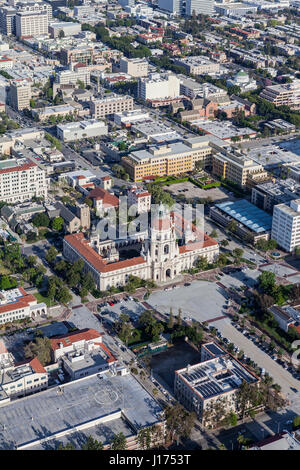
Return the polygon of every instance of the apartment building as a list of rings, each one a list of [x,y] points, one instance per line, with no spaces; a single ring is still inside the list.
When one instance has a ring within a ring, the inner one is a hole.
[[[268,179],[268,175],[263,166],[250,159],[235,149],[229,147],[221,152],[213,155],[212,164],[212,170],[213,174],[221,178],[227,179],[237,184],[242,188],[248,187],[255,181],[256,183],[264,181]]]
[[[158,73],[154,73],[145,78],[139,78],[138,83],[138,97],[144,101],[150,100],[170,98],[175,98],[179,97],[180,91],[180,82],[178,78],[173,74],[169,73],[160,74]]]
[[[17,35],[16,30],[16,15],[21,12],[28,13],[47,13],[48,22],[52,19],[52,7],[50,3],[43,2],[39,1],[35,2],[25,2],[20,2],[13,2],[8,6],[1,6],[0,11],[0,32],[8,36],[13,35]],[[32,27],[38,30],[38,28],[35,23],[38,22],[34,16]],[[44,34],[48,34],[48,23],[47,24],[47,30]],[[26,20],[22,20],[23,23],[26,23]],[[20,36],[25,36],[25,34],[20,34]]]
[[[93,118],[99,118],[118,113],[125,111],[129,111],[133,110],[133,98],[128,95],[118,95],[113,93],[103,98],[97,99],[93,99],[89,102],[90,106],[90,112]]]
[[[79,81],[83,82],[85,86],[90,85],[90,71],[88,67],[80,63],[73,65],[75,64],[70,64],[68,69],[64,70],[58,71],[55,76],[55,83],[62,85],[69,84],[78,84]]]
[[[119,68],[121,73],[122,72],[130,75],[133,77],[144,77],[148,75],[148,62],[144,59],[137,58],[129,59],[125,57],[120,60]]]
[[[297,246],[300,246],[300,199],[295,199],[288,203],[275,205],[273,211],[272,227],[271,238],[275,240],[279,246],[288,252],[292,252]]]
[[[212,155],[214,151],[219,151],[228,144],[212,136],[205,136],[187,139],[183,141],[174,143],[151,147],[147,149],[131,153],[122,159],[122,164],[130,176],[133,181],[141,181],[150,177],[157,177],[161,176],[182,174],[194,170],[196,161],[202,161],[205,167],[211,166],[212,162]]]
[[[16,14],[16,36],[20,38],[25,37],[36,37],[48,34],[48,26],[49,20],[47,11],[18,11]]]
[[[108,128],[103,121],[99,121],[94,119],[87,120],[57,125],[57,137],[64,142],[68,142],[76,140],[86,139],[86,138],[102,136],[108,134]]]
[[[158,5],[159,9],[165,10],[171,12],[169,13],[177,14],[181,14],[183,11],[183,1],[181,0],[158,0]]]
[[[18,320],[21,320],[25,318],[35,318],[37,315],[42,316],[47,316],[47,308],[46,304],[42,303],[38,303],[36,299],[33,295],[29,294],[21,287],[18,288],[10,289],[6,291],[0,291],[0,324],[3,324]]]
[[[220,69],[219,63],[211,61],[207,57],[203,56],[191,56],[185,58],[175,59],[174,62],[177,66],[178,65],[185,67],[188,73],[194,75],[208,74],[212,74],[219,73]]]
[[[238,405],[236,397],[238,389],[244,381],[249,384],[253,384],[257,383],[259,379],[236,359],[225,351],[217,344],[212,342],[202,345],[201,350],[201,362],[197,364],[175,371],[174,392],[177,399],[189,410],[195,412],[202,425],[206,427],[214,425],[214,405],[221,404],[224,410],[223,419],[228,412],[238,413]]]
[[[21,202],[32,199],[33,196],[47,198],[47,189],[46,172],[35,163],[28,159],[10,159],[0,162],[0,200],[10,203]]]
[[[146,190],[132,186],[128,192],[128,207],[135,206],[137,214],[146,213],[150,211],[151,207],[151,194]]]
[[[18,111],[20,111],[26,108],[30,109],[31,90],[31,86],[29,82],[25,80],[20,81],[16,81],[10,84],[9,93],[9,101],[12,108]]]
[[[271,86],[266,87],[261,93],[259,97],[263,98],[272,103],[276,106],[280,106],[285,105],[290,107],[293,109],[300,109],[300,80],[294,80],[294,83],[289,83]]]

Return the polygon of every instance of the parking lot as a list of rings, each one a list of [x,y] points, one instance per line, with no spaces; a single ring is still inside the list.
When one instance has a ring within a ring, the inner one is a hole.
[[[185,182],[173,184],[169,186],[164,186],[164,189],[172,193],[173,196],[183,195],[187,198],[196,199],[194,198],[199,198],[203,199],[208,197],[212,199],[212,201],[217,201],[226,200],[235,201],[236,199],[233,194],[224,189],[220,187],[212,188],[204,190],[199,187],[188,181]]]
[[[226,292],[215,283],[206,281],[193,281],[190,286],[186,287],[183,286],[170,291],[159,291],[152,293],[147,301],[150,305],[162,313],[169,314],[172,307],[173,311],[173,315],[178,315],[178,309],[182,308],[182,317],[191,317],[201,322],[210,320],[224,314],[223,309],[226,297]]]
[[[122,300],[110,306],[109,302],[102,302],[106,304],[106,305],[98,309],[98,311],[103,318],[113,323],[119,320],[121,314],[127,314],[134,323],[138,321],[138,318],[145,309],[141,304],[136,302],[132,299],[126,301]]]

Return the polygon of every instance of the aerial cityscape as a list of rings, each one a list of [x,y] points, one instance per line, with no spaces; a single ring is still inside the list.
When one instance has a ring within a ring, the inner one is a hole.
[[[271,450],[300,450],[300,0],[0,0],[0,450],[98,450],[176,452],[173,463],[188,464],[188,452],[206,450],[248,451]],[[130,463],[140,467],[143,457],[138,458]],[[153,467],[168,462],[155,461]]]

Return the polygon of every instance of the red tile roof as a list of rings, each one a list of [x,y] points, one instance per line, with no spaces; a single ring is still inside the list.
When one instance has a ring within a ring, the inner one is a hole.
[[[76,233],[78,234],[66,235],[65,240],[86,260],[99,272],[105,273],[133,266],[142,264],[146,262],[143,257],[137,257],[126,260],[116,262],[107,264],[107,261],[102,258],[89,244],[82,233]]]
[[[27,163],[19,166],[16,165],[15,167],[5,168],[0,170],[0,174],[8,173],[18,171],[23,171],[28,170],[33,167],[38,166],[32,162],[31,163]]]
[[[8,303],[4,305],[0,306],[0,314],[5,313],[19,309],[25,308],[29,306],[29,303],[33,302],[37,303],[37,299],[32,295],[31,294],[27,294],[25,290],[21,287],[20,286],[19,290],[22,295],[23,293],[23,297],[20,297],[18,301]]]
[[[50,339],[52,350],[55,350],[60,349],[60,343],[62,343],[65,347],[69,346],[74,343],[85,340],[88,341],[93,339],[97,339],[102,336],[103,336],[103,333],[101,333],[94,329],[85,329],[73,332],[72,332],[66,335],[61,335]]]
[[[89,198],[97,200],[97,201],[102,200],[104,208],[114,207],[118,207],[119,205],[119,199],[115,196],[104,189],[99,187],[96,187],[95,189],[90,192],[88,196]]]
[[[16,367],[27,364],[31,366],[33,370],[37,373],[47,373],[46,369],[43,366],[37,357],[36,357],[33,359],[24,361],[16,363],[15,364]]]

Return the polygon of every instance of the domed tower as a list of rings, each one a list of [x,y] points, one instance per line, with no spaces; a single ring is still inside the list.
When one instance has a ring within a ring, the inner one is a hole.
[[[176,268],[174,260],[179,254],[179,249],[177,244],[174,220],[174,216],[170,212],[170,211],[160,206],[158,212],[157,216],[154,216],[151,224],[150,245],[150,255],[152,263],[152,272],[154,281],[164,282],[169,278],[176,276]]]

